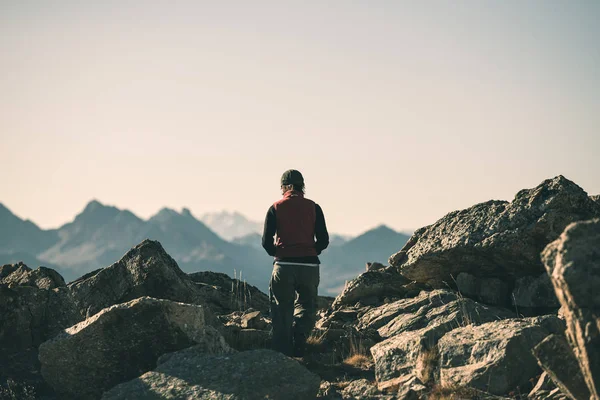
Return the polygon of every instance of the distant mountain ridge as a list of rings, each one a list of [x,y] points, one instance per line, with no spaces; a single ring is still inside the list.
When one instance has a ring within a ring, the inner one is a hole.
[[[206,213],[199,219],[207,226],[225,240],[231,241],[254,233],[262,233],[263,224],[259,222],[250,220],[240,213],[236,212],[221,211],[221,212]]]
[[[165,207],[147,220],[141,219],[130,211],[103,204],[96,200],[91,200],[73,220],[57,229],[43,230],[30,221],[20,219],[0,203],[0,265],[22,260],[34,268],[41,264],[56,269],[68,281],[73,280],[88,272],[110,265],[118,260],[131,248],[147,238],[160,241],[163,246],[185,272],[192,272],[208,270],[232,275],[241,271],[249,283],[267,290],[272,260],[263,250],[261,244],[261,233],[255,231],[228,241],[192,214],[186,207],[180,212]],[[349,275],[353,276],[362,271],[367,260],[385,262],[389,256],[404,244],[406,235],[400,234],[383,225],[351,240],[344,236],[332,234],[330,247],[322,253],[322,292],[333,294]],[[225,229],[229,232],[240,232],[252,228],[252,223],[239,213],[217,213],[225,222]],[[240,221],[241,227],[236,227],[232,221]],[[215,217],[213,223],[220,219]]]

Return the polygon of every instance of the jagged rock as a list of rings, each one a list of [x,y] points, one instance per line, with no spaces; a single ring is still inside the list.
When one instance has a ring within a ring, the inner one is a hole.
[[[233,279],[223,273],[208,271],[202,271],[189,274],[190,279],[196,283],[200,291],[199,295],[202,303],[207,305],[215,312],[221,314],[226,314],[236,311],[241,311],[251,308],[266,313],[269,309],[269,300],[268,296],[255,287],[237,279]]]
[[[549,375],[555,386],[559,387],[561,392],[567,395],[572,399],[589,399],[590,395],[577,360],[572,350],[567,342],[562,335],[551,334],[534,348],[533,353],[542,369]],[[551,392],[553,388],[547,391]]]
[[[537,377],[541,371],[530,349],[542,341],[550,333],[539,323],[539,319],[509,319],[475,326],[469,326],[456,329],[444,335],[438,342],[440,377],[440,384],[446,386],[464,386],[471,387],[497,395],[507,395],[513,392],[522,392],[531,379]]]
[[[82,319],[74,304],[67,288],[63,287],[52,289],[42,289],[32,286],[22,286],[14,284],[10,286],[0,284],[0,381],[10,378],[16,381],[21,381],[35,387],[38,394],[44,393],[47,389],[39,372],[41,367],[38,360],[38,346],[43,342],[53,337],[63,329],[78,322]]]
[[[0,283],[2,282],[4,278],[21,267],[24,267],[28,269],[28,267],[22,262],[17,262],[19,263],[11,264],[7,264],[0,266]]]
[[[185,273],[180,270],[177,264],[165,251],[158,241],[145,240],[130,250],[117,262],[108,267],[98,270],[84,276],[68,285],[83,316],[88,318],[106,307],[132,300],[139,297],[146,296],[183,302],[192,304],[201,302],[196,286]]]
[[[512,295],[512,302],[520,314],[521,312],[529,315],[553,311],[557,312],[560,306],[550,279],[547,273],[543,273],[537,277],[529,276],[517,279],[515,285]]]
[[[42,344],[39,349],[39,356],[42,366],[42,376],[64,398],[91,399],[99,398],[103,391],[154,368],[160,355],[201,343],[205,353],[218,353],[230,350],[223,338],[215,329],[205,323],[206,310],[203,306],[178,303],[167,300],[142,297],[122,304],[114,305],[99,312],[84,321],[69,328],[54,338]]]
[[[326,400],[344,400],[342,396],[337,389],[332,383],[322,379],[320,386],[317,396],[317,399]]]
[[[543,260],[554,287],[558,299],[561,304],[567,327],[567,336],[577,359],[592,398],[600,399],[600,289],[600,223],[600,219],[576,223],[569,225],[556,241],[547,246],[542,255]]]
[[[419,367],[425,357],[430,361],[436,359],[435,350],[437,341],[448,332],[460,327],[469,326],[515,316],[510,311],[486,306],[447,290],[435,290],[431,292],[423,292],[416,298],[397,301],[369,311],[360,318],[359,329],[377,329],[380,336],[387,339],[373,346],[370,350],[375,362],[375,372],[380,390],[397,385],[414,376],[426,384],[432,376],[423,376],[423,368]]]
[[[412,297],[418,294],[420,290],[425,287],[422,285],[418,285],[405,278],[396,271],[392,269],[386,270],[379,270],[364,272],[356,278],[348,282],[341,294],[337,296],[332,306],[334,309],[343,305],[352,305],[360,301],[364,304],[370,305],[381,304],[386,297],[393,297],[397,298]]]
[[[589,196],[591,200],[592,200],[600,204],[600,195],[591,195],[593,196]]]
[[[64,279],[60,274],[52,269],[41,266],[35,270],[31,270],[29,267],[22,263],[18,263],[12,265],[8,264],[0,267],[0,284],[6,284],[10,286],[18,285],[23,286],[34,286],[43,289],[52,289],[66,286]]]
[[[161,360],[156,369],[128,382],[118,385],[103,395],[102,400],[112,400],[142,398],[147,399],[205,399],[250,400],[257,399],[306,400],[315,398],[320,386],[320,378],[306,369],[296,361],[272,350],[255,350],[225,355],[206,356],[192,347],[173,354],[165,361]]]
[[[451,290],[440,289],[429,292],[424,290],[415,298],[402,300],[371,309],[359,317],[358,330],[370,329],[376,329],[382,338],[388,338],[407,331],[416,331],[425,328],[429,331],[438,333],[430,337],[439,335],[457,327],[514,317],[513,313],[505,309],[492,307],[477,303],[468,298],[464,298]]]
[[[490,201],[476,205],[468,209],[450,213],[432,225],[417,230],[401,250],[390,257],[389,263],[409,279],[429,283],[436,287],[444,287],[452,284],[452,278],[463,272],[479,277],[494,278],[510,281],[523,276],[536,276],[545,271],[538,255],[546,245],[557,238],[569,223],[600,216],[600,205],[589,198],[581,188],[561,175],[543,182],[535,188],[519,191],[511,203],[504,201]]]
[[[560,391],[556,386],[550,377],[546,372],[543,372],[538,381],[534,387],[527,396],[528,399],[535,400],[567,400],[571,399]]]
[[[487,304],[505,306],[510,290],[508,283],[498,278],[486,278],[478,277],[461,271],[456,278],[456,286],[461,293],[466,296]]]
[[[253,311],[243,315],[241,321],[241,327],[245,329],[258,329],[260,330],[268,328],[268,323],[263,319],[260,311]]]
[[[383,270],[387,268],[386,266],[378,262],[367,262],[366,265],[366,271],[370,271]]]
[[[270,345],[271,337],[271,321],[262,315],[260,311],[254,311],[250,310],[246,312],[237,311],[230,314],[216,317],[224,324],[221,332],[230,346],[239,351],[262,348],[266,348]]]

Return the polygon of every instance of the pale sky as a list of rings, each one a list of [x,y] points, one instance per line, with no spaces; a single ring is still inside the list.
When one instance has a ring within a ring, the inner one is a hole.
[[[401,231],[431,224],[448,212],[491,199],[511,200],[519,189],[537,186],[544,179],[563,174],[592,194],[600,194],[600,1],[578,1],[292,1],[0,1],[0,201],[18,215],[49,229],[69,221],[92,199],[130,210],[145,219],[164,207],[189,207],[197,217],[208,211],[235,210],[261,222],[269,206],[280,197],[279,180],[284,169],[297,168],[306,176],[307,196],[322,205],[330,232],[357,234],[382,223]]]

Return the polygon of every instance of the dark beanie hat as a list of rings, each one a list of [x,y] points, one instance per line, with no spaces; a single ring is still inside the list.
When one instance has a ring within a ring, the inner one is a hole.
[[[281,184],[284,185],[288,185],[292,184],[294,185],[303,186],[304,184],[304,180],[302,174],[297,170],[291,169],[284,172],[281,178]]]

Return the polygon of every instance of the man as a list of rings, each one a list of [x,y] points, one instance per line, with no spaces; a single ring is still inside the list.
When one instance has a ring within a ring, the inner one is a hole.
[[[289,356],[300,357],[304,355],[307,338],[314,326],[316,319],[318,286],[320,278],[319,273],[320,262],[318,255],[329,245],[329,238],[322,209],[318,204],[304,197],[304,178],[298,170],[288,170],[282,175],[281,182],[282,198],[271,206],[266,215],[262,240],[262,245],[269,255],[275,257],[270,284],[270,300],[273,329],[273,348]],[[275,244],[273,238],[276,234]]]

